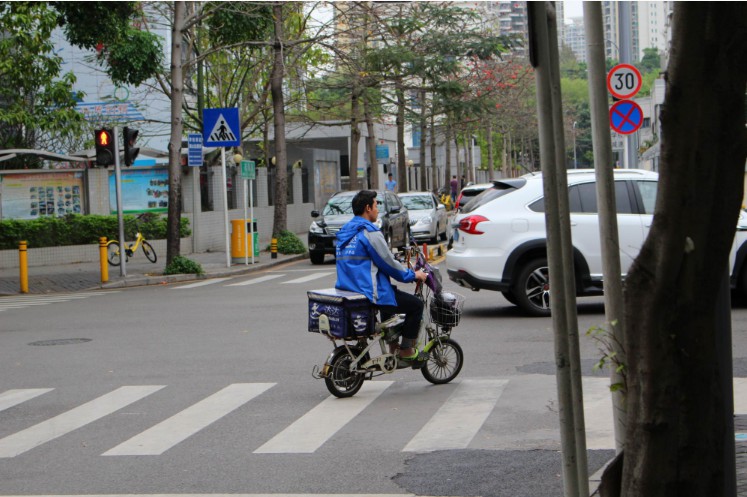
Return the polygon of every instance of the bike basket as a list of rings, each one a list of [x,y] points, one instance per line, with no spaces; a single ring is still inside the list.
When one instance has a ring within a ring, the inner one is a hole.
[[[462,295],[451,292],[442,292],[431,296],[429,304],[431,320],[438,325],[452,327],[457,326],[459,323],[465,299]]]
[[[307,292],[309,313],[308,326],[308,332],[327,333],[334,338],[345,339],[355,339],[373,334],[375,330],[375,312],[369,300],[362,294],[331,288]],[[323,314],[329,324],[329,332],[320,329],[320,318]]]

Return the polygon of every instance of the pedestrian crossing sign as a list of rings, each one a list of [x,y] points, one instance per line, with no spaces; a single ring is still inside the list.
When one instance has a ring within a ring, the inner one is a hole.
[[[216,147],[241,146],[241,134],[238,108],[214,108],[214,109],[203,109],[203,138],[204,146],[209,147]]]

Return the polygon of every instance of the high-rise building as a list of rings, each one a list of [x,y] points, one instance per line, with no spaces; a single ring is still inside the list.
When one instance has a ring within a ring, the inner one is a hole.
[[[582,16],[570,19],[571,23],[565,25],[565,30],[564,43],[572,50],[578,62],[586,62],[586,49],[585,30]]]

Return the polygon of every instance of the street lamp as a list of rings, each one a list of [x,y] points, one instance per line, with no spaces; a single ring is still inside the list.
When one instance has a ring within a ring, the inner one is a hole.
[[[573,151],[574,165],[574,169],[578,168],[577,160],[576,143],[576,131],[577,123],[575,120],[572,125],[573,135]]]

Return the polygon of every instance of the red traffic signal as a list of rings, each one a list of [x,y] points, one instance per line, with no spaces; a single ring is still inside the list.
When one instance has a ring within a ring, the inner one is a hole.
[[[117,152],[115,146],[113,132],[109,129],[99,129],[94,131],[95,135],[96,163],[100,166],[107,166],[115,164],[115,155]]]
[[[123,127],[124,153],[124,159],[125,165],[129,167],[133,165],[139,153],[139,148],[134,147],[136,141],[139,133],[139,130]]]

